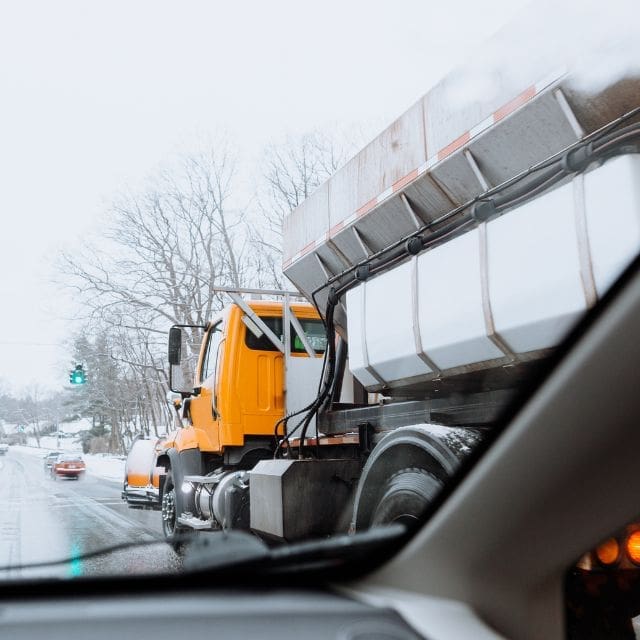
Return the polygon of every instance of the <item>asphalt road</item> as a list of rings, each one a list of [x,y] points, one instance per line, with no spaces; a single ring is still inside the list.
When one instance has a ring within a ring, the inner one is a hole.
[[[44,470],[41,458],[10,449],[6,455],[0,457],[0,568],[0,580],[46,577],[68,577],[98,575],[143,574],[180,571],[181,559],[162,540],[160,515],[159,511],[131,509],[120,499],[122,484],[85,474],[80,480],[64,479],[53,480]],[[135,547],[90,559],[81,559],[80,555],[117,544],[140,541],[150,542],[148,546]],[[29,568],[30,564],[68,558],[75,560],[57,566]],[[8,566],[15,567],[9,570],[1,569]]]

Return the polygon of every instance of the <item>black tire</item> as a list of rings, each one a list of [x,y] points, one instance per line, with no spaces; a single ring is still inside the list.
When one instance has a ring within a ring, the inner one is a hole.
[[[371,525],[389,524],[399,522],[411,527],[416,525],[442,487],[442,482],[426,470],[419,468],[405,468],[392,475],[387,481],[373,514]]]
[[[188,530],[177,523],[177,516],[181,507],[180,500],[174,484],[172,469],[168,469],[161,504],[161,516],[163,533],[167,542],[171,545],[176,552],[180,552],[184,544],[183,538]]]

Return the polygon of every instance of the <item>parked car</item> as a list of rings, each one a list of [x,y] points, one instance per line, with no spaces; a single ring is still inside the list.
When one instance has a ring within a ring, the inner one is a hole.
[[[8,452],[9,446],[8,444],[4,443],[0,443],[0,455],[4,455]]]
[[[60,456],[52,462],[51,473],[53,479],[57,479],[59,477],[64,477],[73,478],[77,480],[83,475],[86,470],[86,466],[82,458],[79,454],[67,453],[58,455]]]
[[[45,455],[43,461],[45,474],[47,472],[51,472],[51,468],[55,460],[61,455],[60,452],[54,451],[56,452],[50,452]]]

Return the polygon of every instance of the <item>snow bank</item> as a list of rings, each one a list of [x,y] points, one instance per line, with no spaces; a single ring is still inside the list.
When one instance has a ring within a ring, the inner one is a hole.
[[[42,436],[40,439],[40,448],[54,451],[58,450],[68,452],[82,452],[82,446],[74,439],[58,438],[55,436]],[[27,438],[28,448],[37,448],[37,445],[35,437],[30,436]]]
[[[59,423],[59,430],[61,435],[61,439],[68,437],[76,436],[79,432],[90,430],[92,426],[91,421],[86,419],[80,419],[78,420],[69,422]],[[24,426],[24,423],[11,423],[7,422],[3,423],[0,420],[0,423],[6,434],[14,434],[19,433],[19,426]],[[29,424],[27,427],[27,431],[32,434],[33,431],[33,425]],[[40,427],[44,427],[47,423],[43,422]]]
[[[83,455],[87,468],[87,473],[100,478],[114,481],[123,482],[125,473],[125,460],[116,457],[97,454],[89,455]]]

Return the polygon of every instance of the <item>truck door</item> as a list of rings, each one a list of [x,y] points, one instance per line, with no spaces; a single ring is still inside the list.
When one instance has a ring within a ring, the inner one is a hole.
[[[206,344],[198,374],[200,389],[199,395],[191,397],[190,404],[191,419],[195,429],[203,431],[202,438],[198,438],[201,449],[217,451],[219,447],[219,435],[218,430],[220,417],[217,405],[217,380],[221,362],[224,342],[223,323],[221,319],[208,332],[206,338]]]

